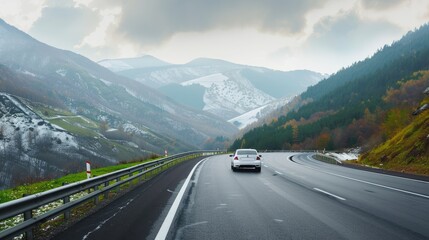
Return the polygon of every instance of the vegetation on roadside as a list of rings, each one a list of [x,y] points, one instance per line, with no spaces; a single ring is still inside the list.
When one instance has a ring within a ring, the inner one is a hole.
[[[399,131],[386,141],[375,148],[364,154],[360,157],[358,163],[368,165],[375,166],[386,169],[397,171],[427,175],[429,175],[429,111],[425,111],[415,117],[412,122]],[[429,98],[428,96],[424,102],[428,102]]]
[[[26,184],[9,189],[1,190],[0,193],[0,203],[2,203],[20,198],[24,195],[29,195],[49,190],[58,187],[62,186],[64,184],[68,184],[86,179],[86,172],[80,172],[78,173],[70,174],[60,178],[45,181],[37,182],[30,184]],[[122,169],[134,166],[148,161],[157,159],[160,156],[154,155],[149,156],[149,157],[126,162],[122,162],[117,165],[99,168],[91,169],[92,176],[99,176]]]

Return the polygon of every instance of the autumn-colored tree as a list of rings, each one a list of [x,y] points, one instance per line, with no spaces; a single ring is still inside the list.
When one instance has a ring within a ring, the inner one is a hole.
[[[382,125],[381,127],[385,136],[385,137],[389,138],[391,137],[399,131],[410,122],[411,118],[410,111],[406,109],[397,108],[393,108],[387,112],[385,120]]]
[[[331,138],[328,132],[323,132],[325,133],[321,133],[317,139],[317,143],[316,141],[317,146],[316,147],[321,150],[328,148],[328,146],[330,142]]]

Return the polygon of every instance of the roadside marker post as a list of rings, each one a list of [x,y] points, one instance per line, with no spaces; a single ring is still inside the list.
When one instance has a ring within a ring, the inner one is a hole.
[[[86,170],[87,178],[88,180],[91,176],[91,171],[90,162],[88,161],[86,161]]]

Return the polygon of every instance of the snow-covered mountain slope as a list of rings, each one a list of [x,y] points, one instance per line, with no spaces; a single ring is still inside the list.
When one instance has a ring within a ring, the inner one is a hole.
[[[206,89],[203,97],[204,105],[203,110],[207,111],[222,117],[226,120],[266,104],[274,100],[274,98],[263,92],[253,87],[253,85],[246,79],[241,76],[239,71],[231,71],[227,73],[219,73],[202,77],[181,83],[182,86],[188,86],[196,84],[203,86]]]
[[[290,100],[289,98],[281,98],[283,99],[278,99],[267,104],[247,112],[241,115],[236,117],[229,120],[228,121],[236,126],[240,129],[242,129],[259,120],[263,118],[273,111],[277,109],[282,106],[286,105]]]
[[[61,176],[67,173],[84,170],[86,160],[90,160],[95,166],[103,166],[116,163],[120,161],[138,158],[153,153],[143,149],[151,149],[156,150],[161,145],[162,149],[171,142],[167,139],[162,139],[148,129],[136,124],[128,123],[120,125],[118,130],[101,132],[98,123],[80,115],[77,115],[39,103],[34,103],[26,99],[0,92],[0,189],[32,181]],[[108,128],[107,124],[103,126]]]
[[[244,113],[266,105],[276,99],[291,98],[302,92],[309,86],[315,84],[326,76],[318,73],[305,70],[285,72],[265,68],[241,65],[217,59],[199,58],[185,64],[156,67],[148,67],[128,69],[117,73],[134,79],[149,86],[156,88],[177,102],[193,108],[201,109],[214,114],[226,120],[236,117]]]
[[[48,135],[51,140],[58,143],[58,145],[54,145],[56,150],[60,151],[64,151],[71,148],[76,148],[78,145],[73,136],[60,127],[47,122],[36,114],[18,99],[8,94],[2,93],[0,91],[0,124],[3,140],[6,140],[4,146],[0,146],[0,152],[10,147],[18,147],[28,151],[31,149],[32,141],[38,138],[43,138]],[[29,136],[26,138],[22,138],[20,142],[21,146],[17,146],[17,142],[13,139],[18,135],[23,136],[25,133]]]
[[[135,58],[113,59],[107,59],[99,61],[98,64],[109,69],[114,72],[123,71],[131,69],[140,68],[150,68],[168,66],[173,64],[171,64],[166,62],[149,55],[143,55],[145,56]]]
[[[134,68],[116,72],[119,74],[133,79],[153,88],[159,88],[171,84],[179,84],[185,81],[217,73],[220,73],[236,69],[240,69],[244,66],[221,60],[201,58],[200,59],[196,59],[186,64],[174,65],[167,65],[132,67]],[[104,62],[98,62],[111,70],[115,70],[115,68],[111,68]],[[109,60],[111,61],[126,62],[127,59],[118,59],[116,60]]]
[[[59,156],[73,156],[78,150],[78,144],[74,136],[59,127],[48,122],[41,118],[30,109],[17,98],[4,93],[0,93],[0,190],[4,187],[10,186],[20,178],[24,178],[34,175],[42,177],[52,176],[62,170],[58,160],[58,164],[53,163],[46,159],[42,160],[40,156],[54,154]]]

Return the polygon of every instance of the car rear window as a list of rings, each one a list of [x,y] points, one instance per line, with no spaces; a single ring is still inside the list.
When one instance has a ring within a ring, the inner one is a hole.
[[[239,150],[238,152],[237,150],[237,155],[257,155],[257,152],[253,150]]]

